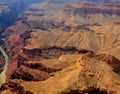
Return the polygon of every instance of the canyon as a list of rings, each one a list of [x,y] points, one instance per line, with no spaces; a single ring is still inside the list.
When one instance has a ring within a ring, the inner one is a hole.
[[[0,57],[0,80],[6,78],[1,83],[0,94],[120,94],[120,31],[120,4],[119,0],[100,0],[102,1],[94,0],[49,0],[41,1],[37,0],[33,1],[31,0],[23,5],[24,0],[20,1],[21,2],[15,1],[5,5],[11,4],[14,10],[18,4],[20,9],[19,12],[17,9],[10,13],[10,8],[0,8],[0,10],[6,9],[5,17],[3,11],[0,12],[0,22],[2,27],[1,30],[2,33],[0,37],[1,54]],[[15,15],[13,20],[11,17],[12,15],[9,16],[9,13]],[[7,25],[6,21],[9,22]]]
[[[41,2],[43,1],[41,0],[33,0],[35,1],[30,0],[26,2],[25,1],[25,0],[18,1],[16,0],[10,1],[12,0],[3,0],[5,1],[1,0],[0,0],[1,4],[0,2],[0,32],[2,32],[9,26],[13,25],[14,23],[15,22],[16,22],[19,16],[19,14],[23,12],[26,6],[27,6],[32,3]]]

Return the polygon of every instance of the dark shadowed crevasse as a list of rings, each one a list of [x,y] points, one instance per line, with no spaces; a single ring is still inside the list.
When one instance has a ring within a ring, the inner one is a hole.
[[[39,3],[43,1],[41,0],[31,0],[27,1],[23,0],[19,1],[20,0],[16,1],[10,1],[10,2],[6,0],[4,1],[0,0],[1,4],[0,5],[1,6],[5,7],[4,6],[8,8],[8,12],[7,10],[4,10],[4,12],[0,12],[0,47],[1,45],[0,50],[2,56],[3,54],[3,59],[4,57],[5,61],[0,63],[1,64],[0,67],[1,67],[0,70],[1,68],[0,73],[0,87],[6,80],[6,75],[8,63],[8,56],[2,47],[6,48],[5,47],[4,42],[2,39],[2,34],[5,30],[6,28],[12,25],[18,20],[19,16],[25,9],[25,8],[31,4],[38,2],[39,2]]]
[[[37,3],[39,3],[43,1],[44,0],[31,0],[27,1],[23,0],[19,1],[20,0],[16,1],[12,1],[10,2],[6,0],[7,1],[2,1],[0,0],[1,3],[0,6],[4,6],[8,7],[7,11],[6,9],[5,12],[1,13],[0,14],[0,33],[4,32],[5,29],[10,26],[14,24],[18,19],[20,15],[25,9],[25,8],[31,4],[39,2]],[[3,5],[2,4],[3,2]]]

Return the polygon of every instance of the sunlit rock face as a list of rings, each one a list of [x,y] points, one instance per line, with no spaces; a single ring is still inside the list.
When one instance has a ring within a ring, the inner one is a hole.
[[[82,94],[86,93],[90,94],[97,93],[106,94],[113,93],[120,94],[120,52],[119,54],[120,48],[120,27],[119,23],[120,17],[120,4],[118,0],[110,0],[112,1],[105,0],[101,1],[95,0],[46,0],[41,3],[36,3],[29,5],[19,17],[15,24],[7,28],[2,34],[0,44],[5,50],[5,51],[1,49],[3,55],[0,59],[5,61],[0,63],[2,67],[0,71],[1,71],[2,83],[5,82],[2,86],[1,84],[0,93],[5,94],[14,93],[19,94]],[[6,76],[9,77],[5,83]],[[8,64],[8,68],[6,68],[6,64]],[[7,56],[8,54],[9,62]]]
[[[106,62],[108,61],[113,62],[116,62],[117,58],[113,56],[110,56],[115,59],[112,61],[110,60],[112,59],[108,57],[111,55],[105,54],[107,55],[97,54],[97,55],[92,52],[89,51],[85,53],[82,53],[78,51],[79,52],[78,54],[72,53],[71,54],[65,53],[58,58],[56,57],[49,57],[49,59],[45,57],[41,60],[40,58],[36,57],[32,58],[34,57],[29,56],[26,58],[22,56],[27,56],[27,54],[25,52],[24,54],[22,53],[20,65],[19,64],[20,67],[13,73],[12,80],[7,81],[6,83],[2,85],[1,90],[1,92],[6,92],[8,91],[13,93],[14,92],[18,93],[21,92],[28,92],[26,91],[32,92],[29,94],[36,93],[36,94],[43,93],[48,94],[48,92],[51,94],[55,94],[59,93],[66,94],[72,93],[73,94],[76,92],[78,93],[76,94],[86,93],[90,93],[90,92],[94,93],[98,92],[99,93],[108,94],[106,93],[116,92],[116,94],[119,94],[119,83],[120,83],[118,74],[117,73],[113,71],[112,67]],[[46,50],[51,52],[50,48]],[[120,63],[118,60],[118,64]],[[23,80],[18,80],[21,79]],[[35,88],[32,87],[34,86]],[[57,87],[56,89],[54,88]],[[43,75],[44,73],[44,77]],[[111,81],[112,79],[112,83]],[[16,89],[15,87],[16,85]]]

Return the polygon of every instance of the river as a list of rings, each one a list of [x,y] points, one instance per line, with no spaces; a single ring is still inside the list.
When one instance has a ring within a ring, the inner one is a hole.
[[[8,27],[12,25],[17,21],[20,14],[22,14],[25,9],[31,4],[36,3],[40,3],[44,1],[42,0],[31,0],[27,1],[23,0],[22,1],[16,0],[16,2],[12,1],[12,0],[9,2],[4,1],[0,0],[0,2],[2,1],[4,3],[8,6],[9,6],[9,8],[10,12],[6,13],[0,14],[0,24],[3,24],[5,27],[1,29],[0,30],[0,37],[2,32],[3,33],[6,29]],[[0,47],[0,50],[3,55],[5,59],[5,64],[4,69],[0,74],[0,87],[4,82],[5,84],[6,78],[6,74],[8,66],[8,56],[2,47]],[[1,6],[2,2],[0,5],[0,8]]]
[[[5,62],[4,69],[0,74],[0,87],[4,82],[5,84],[6,78],[6,74],[8,66],[8,56],[4,50],[4,49],[0,47],[0,50],[4,57],[5,58]]]

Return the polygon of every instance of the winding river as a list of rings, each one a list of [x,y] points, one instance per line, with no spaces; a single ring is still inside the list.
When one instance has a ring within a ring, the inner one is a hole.
[[[4,82],[5,84],[6,78],[6,74],[8,66],[8,56],[4,50],[4,49],[0,47],[0,51],[1,51],[5,59],[5,62],[4,69],[0,74],[0,87]]]
[[[6,1],[10,1],[8,0],[4,1],[4,0],[3,1],[1,0],[2,2],[6,4],[6,6],[11,6],[9,7],[10,13],[9,12],[4,14],[3,12],[2,16],[0,13],[0,23],[6,26],[0,30],[0,35],[3,31],[4,33],[4,30],[8,27],[12,25],[17,21],[20,14],[22,14],[22,13],[26,8],[27,7],[31,4],[36,3],[40,3],[44,1],[45,0],[27,0],[29,1],[21,0],[23,1],[16,0],[15,2],[11,0],[10,3]],[[8,56],[2,47],[0,47],[0,51],[3,55],[5,59],[5,64],[4,69],[0,74],[0,87],[6,80],[6,75],[8,64]]]

